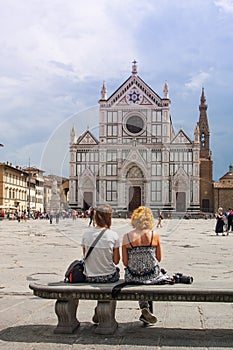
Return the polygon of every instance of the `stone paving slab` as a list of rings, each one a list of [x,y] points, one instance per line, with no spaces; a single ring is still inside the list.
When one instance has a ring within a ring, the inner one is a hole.
[[[26,350],[31,349],[81,349],[164,349],[233,349],[233,304],[195,303],[154,303],[154,309],[159,321],[155,326],[144,327],[138,319],[140,313],[137,302],[118,302],[116,316],[119,326],[115,334],[111,336],[98,335],[94,333],[95,327],[91,321],[95,302],[91,301],[80,301],[77,316],[82,325],[73,335],[58,335],[53,333],[57,321],[54,309],[54,300],[41,299],[34,296],[28,286],[31,281],[62,281],[67,265],[73,260],[81,257],[80,243],[82,234],[88,225],[88,221],[81,219],[74,220],[60,220],[58,225],[54,224],[50,225],[48,221],[30,220],[26,222],[0,221],[1,252],[0,257],[1,282],[0,287],[0,349]],[[163,227],[158,229],[161,239],[163,254],[163,260],[161,265],[167,269],[169,273],[180,272],[193,276],[196,281],[206,283],[210,282],[225,286],[233,283],[233,259],[232,255],[233,235],[225,236],[216,236],[214,232],[215,220],[183,220],[173,219],[164,221]],[[120,237],[130,229],[130,221],[126,219],[113,219],[113,226],[119,233]],[[123,275],[123,267],[120,263],[121,270]]]

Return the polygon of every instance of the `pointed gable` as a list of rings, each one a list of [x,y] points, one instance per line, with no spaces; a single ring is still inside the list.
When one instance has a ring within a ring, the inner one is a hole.
[[[173,180],[173,186],[175,191],[186,191],[189,187],[188,176],[187,174],[182,167],[179,167],[179,168],[175,174],[174,173]]]
[[[97,145],[99,142],[98,141],[92,133],[88,130],[85,133],[79,137],[77,141],[77,144],[84,145]]]
[[[133,149],[132,148],[127,156],[126,162],[132,161],[132,159],[135,163],[142,164],[144,166],[146,166],[145,160],[144,160],[139,152],[139,151],[134,148]]]
[[[174,144],[192,144],[192,141],[190,139],[182,129],[180,129],[178,133],[175,136],[171,143]]]
[[[135,169],[137,168],[139,172],[141,171],[143,175],[139,176],[142,177],[147,177],[148,175],[148,169],[147,165],[145,161],[141,155],[138,150],[132,149],[134,150],[130,150],[130,151],[126,158],[123,162],[122,167],[122,176],[124,176],[126,177],[129,170],[133,167],[135,176],[136,177],[137,170]]]
[[[128,105],[132,106],[143,105],[149,105],[159,107],[163,105],[162,99],[137,75],[132,75],[105,101],[108,106]]]

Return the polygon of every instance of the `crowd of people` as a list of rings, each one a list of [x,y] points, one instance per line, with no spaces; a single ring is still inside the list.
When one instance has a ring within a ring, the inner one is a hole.
[[[35,220],[40,219],[44,219],[48,220],[53,221],[54,218],[61,218],[63,219],[72,217],[72,211],[46,211],[48,212],[32,211],[30,213],[26,210],[22,211],[15,210],[13,211],[3,212],[5,211],[0,212],[0,217],[11,220],[16,220],[19,222],[28,220],[29,218]]]

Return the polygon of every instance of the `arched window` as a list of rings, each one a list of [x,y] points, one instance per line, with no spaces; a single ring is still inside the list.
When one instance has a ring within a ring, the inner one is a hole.
[[[141,170],[138,166],[135,166],[131,167],[127,173],[126,178],[143,178],[144,176]]]

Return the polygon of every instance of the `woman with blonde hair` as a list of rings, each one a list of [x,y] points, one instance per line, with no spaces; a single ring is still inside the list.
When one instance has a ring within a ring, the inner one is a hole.
[[[131,225],[133,226],[133,230],[124,235],[122,246],[122,258],[125,269],[125,281],[130,283],[147,284],[152,284],[160,274],[159,262],[161,261],[162,255],[159,235],[155,232],[153,230],[155,224],[153,215],[151,209],[140,205],[133,213],[131,219]],[[151,313],[150,310],[148,301],[139,301],[139,305],[142,313],[139,319],[146,324],[158,322],[156,316]]]
[[[219,206],[218,211],[216,214],[216,221],[217,219],[215,229],[216,235],[220,234],[218,233],[222,233],[223,237],[225,235],[224,232],[224,228],[225,222],[223,221],[227,219],[226,218],[224,214],[223,213],[223,209],[224,208],[220,207]]]

